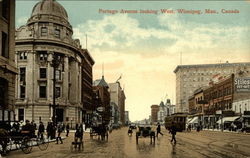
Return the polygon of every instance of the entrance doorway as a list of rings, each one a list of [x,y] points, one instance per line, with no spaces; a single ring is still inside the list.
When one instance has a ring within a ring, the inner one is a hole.
[[[59,109],[61,108],[57,109],[56,110],[56,114],[57,118],[56,116],[57,120],[56,119],[57,123],[59,122],[63,122],[64,121],[63,117],[64,119],[64,109]]]

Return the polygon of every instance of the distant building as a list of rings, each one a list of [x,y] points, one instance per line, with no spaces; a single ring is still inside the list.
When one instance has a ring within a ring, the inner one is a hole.
[[[129,125],[130,122],[129,117],[129,111],[125,111],[125,125]]]
[[[175,105],[171,104],[171,100],[169,99],[167,99],[165,105],[167,108],[167,116],[169,116],[175,113],[176,113]]]
[[[15,45],[15,0],[1,0],[0,3],[0,117],[0,121],[10,121],[8,120],[14,121],[14,113],[15,95],[16,74],[17,76],[18,71],[16,67],[15,60],[15,49],[14,51]]]
[[[165,106],[162,100],[161,103],[159,105],[159,109],[157,113],[157,122],[162,123],[164,123],[165,118],[168,114],[168,109],[166,105]]]
[[[110,123],[111,115],[110,110],[111,112],[110,99],[109,87],[108,85],[104,78],[104,76],[101,77],[103,78],[94,81],[93,85],[94,101],[95,105],[96,103],[96,108],[101,107],[105,108],[104,109],[104,111],[100,112],[100,113],[102,117],[102,122],[106,124],[108,124]],[[96,100],[98,101],[95,101]],[[97,111],[98,113],[98,110]]]
[[[120,117],[119,121],[124,127],[125,123],[125,101],[126,97],[124,91],[121,87],[119,82],[115,82],[117,83],[109,83],[110,90],[110,94],[111,102],[113,102],[117,105],[118,105],[120,113]]]
[[[216,64],[212,64],[190,65],[178,65],[174,71],[176,75],[176,112],[189,112],[188,105],[188,98],[193,94],[194,90],[198,89],[200,87],[208,86],[213,77],[217,75],[224,76],[222,77],[227,76],[233,73],[236,73],[241,71],[247,69],[249,70],[250,66],[250,62],[242,63],[231,63],[226,62],[226,63]]]
[[[157,122],[158,120],[157,115],[157,114],[159,110],[159,106],[157,105],[152,105],[151,108],[151,118],[152,124],[158,123]]]

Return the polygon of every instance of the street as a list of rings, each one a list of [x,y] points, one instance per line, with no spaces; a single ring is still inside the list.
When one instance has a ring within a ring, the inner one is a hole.
[[[177,133],[176,137],[177,139],[177,144],[175,145],[170,143],[171,135],[162,126],[163,137],[160,134],[154,145],[150,143],[150,138],[139,138],[138,146],[136,143],[135,133],[135,129],[131,137],[127,135],[127,128],[122,128],[114,131],[109,136],[109,141],[102,141],[95,138],[90,140],[89,133],[84,134],[84,151],[71,151],[70,146],[73,139],[73,133],[70,133],[70,137],[66,138],[62,144],[50,143],[48,149],[45,151],[40,151],[37,147],[33,147],[31,154],[24,154],[21,150],[17,151],[12,151],[8,154],[7,158],[31,158],[35,157],[44,158],[58,158],[56,157],[65,158],[76,158],[80,157],[97,158],[102,158],[106,157],[115,158],[186,158],[250,158],[250,135],[244,134],[232,133],[213,131],[207,131],[195,132],[197,131]],[[62,136],[66,136],[64,132]]]

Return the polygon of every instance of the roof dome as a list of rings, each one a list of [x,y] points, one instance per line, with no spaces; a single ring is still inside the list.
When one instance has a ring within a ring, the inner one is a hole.
[[[54,0],[43,0],[39,2],[33,7],[33,8],[32,12],[31,17],[36,15],[40,15],[44,14],[48,15],[52,15],[63,18],[64,19],[68,21],[68,16],[66,11],[63,6]]]

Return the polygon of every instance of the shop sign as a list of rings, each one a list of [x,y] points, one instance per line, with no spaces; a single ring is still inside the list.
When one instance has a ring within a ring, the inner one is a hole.
[[[235,91],[238,92],[250,92],[250,78],[235,78]]]

